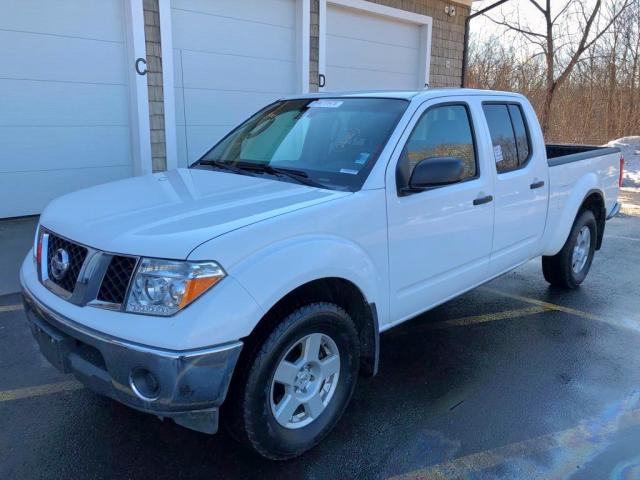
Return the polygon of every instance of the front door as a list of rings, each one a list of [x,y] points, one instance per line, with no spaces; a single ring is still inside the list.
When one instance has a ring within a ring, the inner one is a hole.
[[[487,152],[487,145],[478,145],[474,133],[474,116],[482,115],[478,103],[475,112],[469,104],[462,102],[444,104],[432,101],[426,103],[417,113],[400,141],[404,147],[392,159],[387,172],[388,232],[390,267],[391,322],[396,323],[413,316],[483,281],[487,274],[491,249],[494,211],[492,176],[479,157],[479,152]],[[415,166],[419,161],[452,156],[462,160],[464,166],[460,180],[454,183],[421,191],[404,190]]]

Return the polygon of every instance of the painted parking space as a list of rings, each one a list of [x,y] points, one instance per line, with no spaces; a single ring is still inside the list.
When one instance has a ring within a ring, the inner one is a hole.
[[[615,220],[610,229],[612,236],[595,262],[590,280],[576,292],[558,292],[545,285],[536,261],[383,334],[380,376],[360,379],[352,402],[336,430],[321,445],[302,457],[285,463],[264,461],[240,447],[223,431],[214,436],[198,434],[92,394],[73,379],[59,374],[39,356],[20,308],[0,312],[0,446],[0,478],[120,477],[267,478],[543,478],[581,475],[585,478],[602,478],[612,472],[634,472],[640,432],[640,349],[638,272],[629,266],[640,265],[640,254],[628,246],[636,242],[621,237],[640,238],[640,223]],[[0,306],[20,305],[15,297],[0,302]]]

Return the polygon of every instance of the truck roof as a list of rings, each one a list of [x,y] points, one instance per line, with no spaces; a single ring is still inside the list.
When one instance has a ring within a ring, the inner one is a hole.
[[[285,99],[318,98],[392,98],[409,100],[418,99],[424,100],[445,95],[468,96],[483,95],[492,96],[496,95],[522,98],[520,94],[510,92],[463,88],[448,87],[450,88],[428,88],[421,90],[370,90],[354,91],[320,92],[286,96]]]

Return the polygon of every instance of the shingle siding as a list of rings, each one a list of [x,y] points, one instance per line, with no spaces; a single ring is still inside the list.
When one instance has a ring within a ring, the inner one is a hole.
[[[166,151],[164,121],[164,112],[161,47],[160,22],[158,0],[144,0],[143,6],[144,10],[145,35],[147,70],[147,79],[149,102],[149,110],[151,137],[152,162],[153,172],[166,170]]]

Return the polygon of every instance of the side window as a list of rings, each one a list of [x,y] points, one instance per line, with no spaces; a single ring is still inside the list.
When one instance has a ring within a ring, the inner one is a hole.
[[[493,151],[497,172],[502,173],[517,169],[525,165],[529,157],[529,140],[521,109],[517,104],[495,104],[483,104],[483,108],[492,139]]]
[[[440,157],[458,157],[464,162],[462,181],[477,176],[477,168],[474,141],[468,110],[464,105],[443,105],[445,106],[434,107],[426,111],[415,126],[404,148],[402,160],[399,165],[398,174],[400,180],[406,185],[416,164],[425,159]]]
[[[529,141],[527,129],[525,125],[521,107],[514,104],[509,104],[509,111],[513,125],[516,141],[516,145],[518,153],[518,161],[520,166],[524,165],[527,161],[529,157]]]

